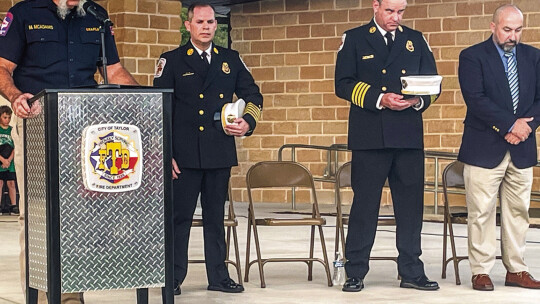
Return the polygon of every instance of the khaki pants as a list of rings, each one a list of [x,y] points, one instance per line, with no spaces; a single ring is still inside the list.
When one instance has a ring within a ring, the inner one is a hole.
[[[533,176],[533,168],[517,169],[512,162],[508,151],[501,163],[493,169],[489,169],[468,165],[464,165],[464,176],[468,214],[468,234],[469,258],[472,274],[489,274],[494,265],[496,254],[496,209],[497,195],[500,189],[501,227],[501,251],[504,267],[510,272],[514,273],[529,270],[524,261],[524,255],[526,240],[526,233],[529,227],[529,217],[528,213]]]
[[[21,249],[19,258],[20,268],[21,282],[23,293],[26,293],[26,284],[25,249],[25,228],[24,224],[25,214],[25,205],[24,200],[25,196],[24,189],[25,191],[24,176],[24,151],[23,120],[15,115],[12,116],[15,124],[12,131],[12,136],[15,147],[15,154],[14,158],[15,164],[18,188],[20,196],[20,214],[19,218],[20,230],[19,240]],[[65,293],[67,294],[62,294],[61,303],[66,304],[75,304],[84,303],[83,294],[81,293]],[[38,296],[38,303],[42,304],[47,303],[46,293],[39,291]]]

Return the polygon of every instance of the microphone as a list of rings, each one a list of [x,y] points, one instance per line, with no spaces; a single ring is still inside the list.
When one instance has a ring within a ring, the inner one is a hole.
[[[97,8],[95,3],[91,1],[88,1],[83,4],[83,8],[85,12],[95,17],[100,23],[105,24],[103,25],[108,24],[112,25],[112,22],[107,15],[103,13]]]

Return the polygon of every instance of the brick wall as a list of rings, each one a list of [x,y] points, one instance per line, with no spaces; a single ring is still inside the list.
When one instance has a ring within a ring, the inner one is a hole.
[[[261,88],[265,98],[265,106],[259,127],[254,135],[240,142],[241,165],[234,170],[235,185],[243,185],[245,174],[251,164],[257,161],[277,158],[277,151],[280,146],[287,143],[326,145],[337,143],[346,143],[347,133],[348,103],[334,96],[333,79],[336,55],[342,33],[346,30],[369,22],[373,15],[372,0],[267,0],[234,6],[232,10],[232,29],[233,48],[239,50]],[[523,32],[523,41],[540,47],[540,7],[537,0],[492,1],[452,0],[409,0],[403,23],[423,32],[433,50],[439,73],[444,76],[442,96],[424,113],[425,143],[426,150],[458,152],[466,109],[459,87],[457,75],[458,55],[463,48],[487,39],[490,35],[489,24],[493,12],[499,5],[510,2],[518,5],[524,11],[526,28]],[[317,174],[322,174],[326,153],[306,152],[299,154],[298,160],[306,164]],[[330,186],[320,184],[319,199],[325,202],[333,202],[333,193]],[[273,201],[283,197],[283,193],[262,193],[265,201]],[[433,202],[433,194],[426,194],[426,204]],[[535,190],[540,189],[540,181],[538,177],[535,181]],[[425,172],[430,172],[434,166],[428,163]],[[389,198],[386,193],[383,197],[383,203],[388,203]],[[238,190],[243,196],[246,200],[245,191]],[[540,176],[540,171],[535,170],[536,176]]]

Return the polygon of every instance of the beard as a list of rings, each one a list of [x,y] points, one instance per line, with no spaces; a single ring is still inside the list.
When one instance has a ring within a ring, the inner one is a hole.
[[[498,45],[505,51],[503,52],[510,52],[516,47],[519,42],[514,40],[510,40],[506,42]]]
[[[59,17],[63,20],[65,19],[67,15],[71,12],[72,8],[71,10],[67,5],[67,1],[69,0],[59,0],[59,2],[57,6],[57,13]],[[76,7],[77,16],[82,17],[86,15],[86,13],[83,8],[83,5],[88,1],[86,0],[80,0]]]

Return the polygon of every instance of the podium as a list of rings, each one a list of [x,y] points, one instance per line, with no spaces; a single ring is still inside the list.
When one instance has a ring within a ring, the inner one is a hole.
[[[36,303],[38,290],[46,291],[50,303],[60,303],[60,294],[98,290],[137,289],[137,303],[147,303],[148,289],[162,287],[163,303],[173,303],[172,215],[171,136],[172,90],[148,88],[86,89],[43,90],[33,100],[41,105],[41,113],[25,122],[25,168],[27,303]]]

